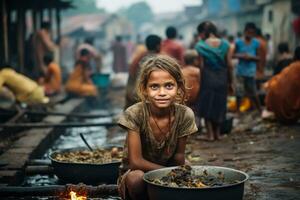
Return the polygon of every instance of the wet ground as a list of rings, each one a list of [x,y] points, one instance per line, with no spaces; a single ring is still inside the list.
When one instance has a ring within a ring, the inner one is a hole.
[[[250,177],[246,183],[244,200],[251,200],[280,199],[291,200],[300,199],[300,159],[298,153],[300,149],[300,125],[288,126],[281,125],[275,122],[263,121],[253,111],[242,115],[240,119],[236,124],[231,134],[219,141],[215,142],[206,142],[197,140],[197,136],[193,136],[189,143],[187,150],[188,158],[193,164],[206,165],[214,165],[234,168],[246,172]]]
[[[267,199],[284,200],[300,199],[300,161],[298,153],[300,149],[300,124],[289,126],[282,125],[271,121],[264,121],[254,112],[249,112],[241,115],[239,119],[234,119],[234,127],[231,133],[219,141],[213,142],[202,141],[197,139],[198,133],[189,138],[186,154],[189,161],[194,165],[214,165],[228,167],[244,171],[249,174],[250,178],[245,185],[245,191],[244,200],[263,200]],[[61,137],[52,148],[45,153],[45,157],[53,150],[57,149],[84,146],[79,136],[79,132],[83,132],[92,146],[101,146],[107,143],[122,145],[125,137],[125,132],[117,127],[112,127],[108,129],[100,127],[92,128],[74,128],[66,130],[66,134]],[[115,113],[121,112],[124,101],[124,89],[120,88],[111,91],[108,95],[109,106],[106,106],[107,109],[113,109]],[[55,184],[57,180],[55,176],[44,176],[38,175],[33,177],[29,177],[31,185],[40,185]],[[103,120],[114,120],[118,118],[116,114],[113,118]],[[109,197],[103,199],[119,199],[116,197]]]

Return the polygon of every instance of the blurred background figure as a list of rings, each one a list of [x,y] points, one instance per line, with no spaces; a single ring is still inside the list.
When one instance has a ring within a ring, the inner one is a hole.
[[[139,54],[139,56],[136,56],[132,61],[129,66],[129,75],[127,83],[126,92],[126,98],[124,110],[130,106],[138,102],[139,102],[138,96],[136,92],[136,83],[138,75],[141,69],[140,70],[140,65],[142,61],[145,57],[157,54],[160,52],[161,44],[161,39],[159,36],[155,35],[150,35],[146,38],[145,42],[147,49],[148,50],[143,53]]]
[[[18,102],[25,103],[30,105],[37,104],[44,104],[49,102],[49,98],[45,96],[45,94],[43,88],[36,83],[35,81],[21,74],[16,72],[10,65],[4,65],[0,66],[0,93],[5,92],[5,93],[9,92],[7,91],[8,89]]]
[[[186,82],[187,92],[187,105],[193,109],[195,113],[196,111],[195,107],[194,109],[199,92],[200,88],[200,79],[201,75],[200,66],[200,61],[196,50],[187,50],[184,55],[184,61],[185,65],[182,68],[182,72],[184,76]]]
[[[288,43],[284,42],[283,42],[279,44],[277,50],[278,50],[278,54],[277,61],[273,69],[273,75],[275,75],[279,73],[293,61],[293,57],[291,53],[290,52]]]
[[[111,47],[111,49],[113,53],[113,70],[115,73],[124,72],[128,72],[127,60],[127,56],[126,47],[122,42],[122,37],[119,35],[118,35],[113,43]]]
[[[86,49],[82,49],[80,52],[80,56],[78,60],[77,60],[73,71],[70,75],[68,79],[65,87],[66,91],[70,93],[71,95],[82,96],[97,96],[98,92],[96,87],[93,83],[90,77],[91,75],[91,71],[90,64],[89,62],[91,57],[90,52]]]
[[[51,53],[47,53],[44,57],[44,63],[46,67],[46,72],[45,76],[41,77],[39,80],[39,84],[43,86],[45,91],[46,95],[49,96],[55,95],[61,92],[62,77],[61,70],[60,66],[54,61],[53,54]]]
[[[86,49],[90,52],[91,59],[90,60],[90,64],[92,68],[92,72],[95,73],[100,73],[101,71],[102,61],[102,57],[100,53],[94,46],[94,39],[93,37],[89,37],[85,39],[84,43],[83,43],[79,45],[78,46],[76,50],[76,59],[77,61],[80,57],[80,54],[81,50]]]
[[[177,31],[175,27],[171,26],[167,27],[167,28],[165,33],[167,38],[162,42],[161,52],[170,56],[174,58],[181,64],[185,63],[184,62],[183,56],[184,54],[184,48],[182,44],[177,40]]]
[[[295,51],[294,56],[293,62],[282,70],[280,73],[275,76],[265,84],[266,92],[267,90],[265,101],[266,106],[267,110],[273,112],[278,120],[284,123],[295,123],[300,117],[300,46],[298,46]]]
[[[239,110],[242,98],[246,96],[246,97],[250,98],[251,102],[260,113],[261,109],[261,105],[257,95],[256,83],[255,76],[256,76],[257,64],[260,59],[259,55],[260,45],[259,41],[255,37],[257,29],[255,23],[249,22],[245,25],[244,32],[244,37],[241,39],[237,39],[235,46],[235,51],[234,58],[237,58],[239,60],[237,65],[236,72],[237,79],[236,88],[237,107],[239,113]]]
[[[44,56],[48,53],[53,53],[53,54],[57,53],[55,52],[58,48],[56,44],[52,41],[51,36],[51,26],[50,22],[43,22],[41,25],[41,29],[37,31],[35,35],[33,37],[33,47],[34,55],[35,69],[33,77],[37,78],[36,79],[42,75],[44,76],[46,73],[46,67],[43,60]]]
[[[211,21],[206,21],[199,24],[197,28],[201,40],[197,44],[195,48],[201,60],[201,87],[199,96],[197,109],[200,117],[205,118],[206,134],[198,138],[201,139],[212,141],[221,139],[221,124],[226,120],[226,109],[227,95],[228,91],[232,94],[232,68],[230,51],[230,47],[227,41],[218,37],[218,31],[216,26]]]

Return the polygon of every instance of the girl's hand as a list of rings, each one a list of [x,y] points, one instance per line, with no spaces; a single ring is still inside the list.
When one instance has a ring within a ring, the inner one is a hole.
[[[136,170],[141,170],[145,172],[152,170],[158,169],[164,167],[162,166],[157,164],[149,161],[143,158],[142,151],[142,147],[140,135],[138,132],[130,130],[128,130],[128,139],[127,137],[128,143],[128,153],[129,165],[131,169]]]

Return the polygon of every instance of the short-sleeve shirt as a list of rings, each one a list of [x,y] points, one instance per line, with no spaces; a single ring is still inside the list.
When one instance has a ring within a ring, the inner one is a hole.
[[[163,142],[158,142],[153,135],[149,121],[149,108],[147,104],[142,102],[139,102],[126,109],[123,114],[119,119],[118,124],[122,127],[126,129],[132,130],[140,134],[143,158],[151,162],[162,165],[167,165],[169,160],[173,157],[176,151],[177,143],[179,138],[187,136],[196,132],[197,128],[193,111],[189,107],[179,104],[175,104],[174,107],[175,118],[171,126],[171,131]],[[128,157],[127,138],[124,145],[123,164],[123,169],[127,170],[128,166]]]
[[[250,43],[248,44],[247,45],[243,39],[238,39],[236,42],[236,48],[235,53],[247,53],[248,55],[255,56],[257,55],[257,52],[260,45],[258,40],[254,38],[252,38]],[[256,74],[256,68],[257,64],[255,61],[251,61],[240,59],[239,58],[239,62],[238,62],[236,74],[239,76],[254,77]]]

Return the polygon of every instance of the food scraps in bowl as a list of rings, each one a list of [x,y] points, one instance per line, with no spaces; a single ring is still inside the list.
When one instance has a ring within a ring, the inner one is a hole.
[[[187,165],[184,165],[177,168],[172,169],[168,174],[160,178],[156,178],[149,181],[155,184],[168,187],[185,188],[200,188],[215,187],[233,184],[240,182],[238,181],[230,181],[232,182],[225,181],[225,176],[223,172],[218,172],[217,175],[210,174],[206,171],[208,170],[203,170],[202,174],[197,174],[193,173],[193,170],[191,166]]]
[[[77,150],[64,152],[56,153],[53,155],[53,159],[60,162],[74,163],[95,164],[102,164],[121,161],[123,152],[117,148],[116,147],[111,149],[96,149],[92,151],[88,150]]]

